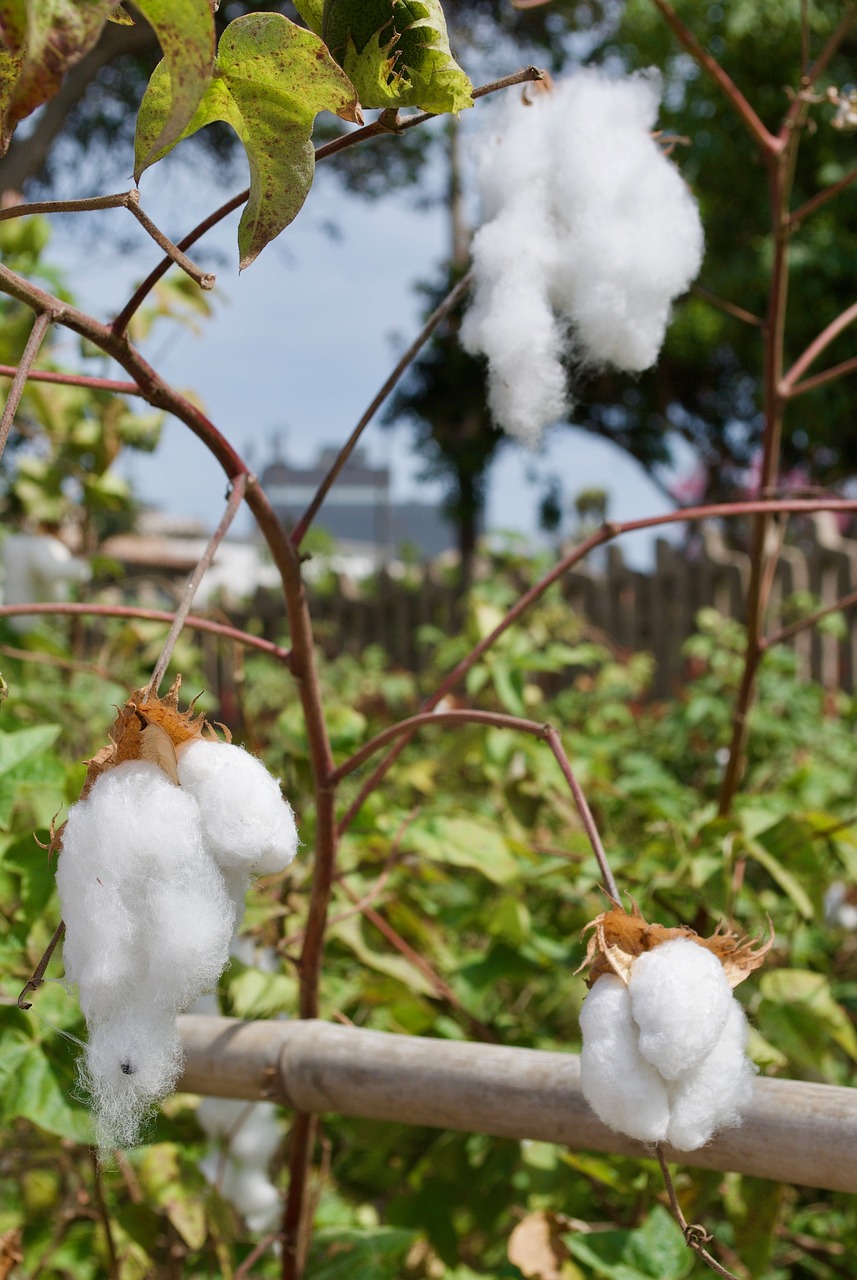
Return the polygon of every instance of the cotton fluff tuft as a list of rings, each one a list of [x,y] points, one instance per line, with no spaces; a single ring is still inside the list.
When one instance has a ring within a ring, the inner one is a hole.
[[[755,1066],[746,1058],[747,1020],[716,957],[690,939],[672,939],[635,958],[628,986],[611,973],[598,978],[585,999],[580,1018],[582,1034],[581,1080],[584,1097],[605,1125],[646,1142],[666,1141],[679,1150],[691,1151],[705,1144],[717,1130],[737,1125],[751,1093]]]
[[[198,1108],[197,1118],[210,1140],[210,1148],[199,1165],[207,1180],[218,1189],[244,1219],[249,1229],[255,1233],[269,1232],[277,1223],[281,1213],[280,1193],[269,1177],[269,1166],[281,1142],[274,1104],[267,1102],[251,1103],[225,1099],[205,1098]]]
[[[654,364],[664,338],[673,299],[686,290],[702,264],[703,238],[697,207],[677,169],[651,138],[659,106],[660,82],[653,72],[613,80],[590,68],[537,97],[527,109],[508,99],[499,106],[499,134],[483,145],[479,173],[484,222],[473,241],[475,287],[460,333],[466,350],[489,358],[489,408],[500,427],[529,443],[537,442],[544,428],[567,411],[566,379],[561,359],[565,347],[576,362],[638,372]]]
[[[255,874],[271,874],[284,870],[292,861],[297,850],[298,838],[292,809],[281,794],[278,782],[258,759],[234,744],[194,739],[177,749],[180,786],[197,800],[202,817],[202,836],[207,850],[221,868]]]
[[[67,979],[77,984],[90,1035],[81,1070],[82,1081],[92,1096],[101,1146],[129,1145],[158,1100],[173,1088],[181,1066],[181,1050],[174,1017],[216,982],[226,963],[236,914],[220,872],[201,840],[199,808],[193,796],[173,784],[156,764],[129,760],[98,776],[87,795],[71,808],[63,834],[57,881],[66,929],[64,956]]]

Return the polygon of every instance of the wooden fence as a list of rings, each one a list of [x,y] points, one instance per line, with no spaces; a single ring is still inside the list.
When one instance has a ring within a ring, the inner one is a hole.
[[[627,566],[619,544],[609,545],[599,564],[583,564],[567,574],[559,586],[570,609],[592,629],[625,651],[651,651],[656,662],[652,693],[658,698],[672,693],[685,670],[681,647],[694,632],[698,612],[706,606],[743,622],[750,556],[727,547],[718,525],[699,526],[682,546],[659,540],[653,570],[639,571]],[[329,654],[345,652],[358,656],[368,645],[377,644],[388,653],[391,664],[418,671],[428,659],[430,648],[420,642],[420,629],[429,624],[449,636],[461,625],[456,593],[431,566],[406,580],[382,571],[367,589],[341,575],[329,589],[314,592],[312,603],[317,636]],[[791,524],[789,541],[781,550],[772,590],[771,625],[795,620],[785,605],[798,593],[809,593],[820,607],[857,590],[857,541],[840,535],[835,517],[825,513]],[[792,639],[802,676],[852,693],[857,685],[857,609],[847,610],[848,630],[843,639],[811,629]],[[285,627],[282,600],[274,593],[259,593],[238,624],[254,619],[269,639],[283,639]]]

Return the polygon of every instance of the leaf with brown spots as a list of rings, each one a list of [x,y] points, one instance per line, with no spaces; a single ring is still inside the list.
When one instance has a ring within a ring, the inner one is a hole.
[[[220,40],[213,77],[192,119],[180,136],[188,137],[215,120],[225,121],[236,131],[244,146],[250,166],[250,195],[239,225],[240,268],[244,268],[298,215],[314,176],[314,153],[311,137],[315,116],[325,109],[351,120],[359,119],[354,87],[329,55],[321,39],[276,13],[257,13],[238,18],[229,25]],[[164,62],[157,67],[145,92],[138,117],[135,144],[135,176],[166,154],[173,144],[160,145],[158,139],[172,108],[172,85]]]
[[[584,928],[583,933],[593,931],[588,941],[586,955],[577,972],[589,966],[586,982],[590,987],[604,974],[615,973],[627,986],[635,959],[641,954],[675,938],[689,939],[716,955],[722,964],[730,984],[734,988],[762,964],[774,941],[773,929],[769,920],[771,935],[766,944],[730,931],[721,923],[710,938],[704,939],[688,926],[666,927],[656,923],[650,924],[643,918],[636,903],[632,903],[630,914],[617,906],[600,914]]]

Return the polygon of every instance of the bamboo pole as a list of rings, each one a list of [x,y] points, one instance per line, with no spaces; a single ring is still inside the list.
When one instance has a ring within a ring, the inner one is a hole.
[[[311,1020],[248,1022],[224,1018],[186,1016],[178,1020],[187,1060],[179,1087],[185,1091],[225,1097],[272,1100],[302,1112],[330,1112],[356,1117],[557,1143],[569,1147],[642,1157],[654,1154],[645,1145],[612,1132],[597,1120],[580,1093],[580,1061],[576,1055],[383,1033]],[[723,1133],[704,1148],[690,1153],[667,1151],[668,1159],[690,1166],[742,1173],[773,1180],[857,1194],[857,1090],[800,1081],[760,1078],[741,1127]]]

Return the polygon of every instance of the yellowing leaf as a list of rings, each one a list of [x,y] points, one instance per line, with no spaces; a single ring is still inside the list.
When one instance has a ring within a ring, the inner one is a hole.
[[[403,106],[417,106],[432,112],[455,112],[472,105],[472,84],[452,57],[443,10],[439,0],[325,0],[322,33],[333,55],[352,80],[363,105],[370,107],[395,108]]]
[[[214,74],[192,119],[179,136],[188,137],[215,120],[225,121],[236,131],[244,146],[250,166],[250,196],[239,225],[240,267],[245,268],[297,215],[311,186],[314,172],[314,151],[310,140],[315,116],[325,109],[355,120],[357,108],[353,87],[328,54],[319,38],[276,13],[249,14],[232,22],[224,33],[218,49]],[[139,113],[135,146],[135,174],[138,179],[143,170],[167,153],[177,139],[163,146],[157,142],[172,110],[172,83],[163,62],[150,79]]]
[[[170,79],[170,109],[158,135],[151,142],[150,152],[155,152],[176,142],[191,119],[210,81],[214,64],[216,37],[211,0],[135,0],[136,6],[155,31],[164,56],[163,64]]]
[[[298,13],[314,33],[321,36],[323,23],[324,0],[293,0],[294,6]]]

